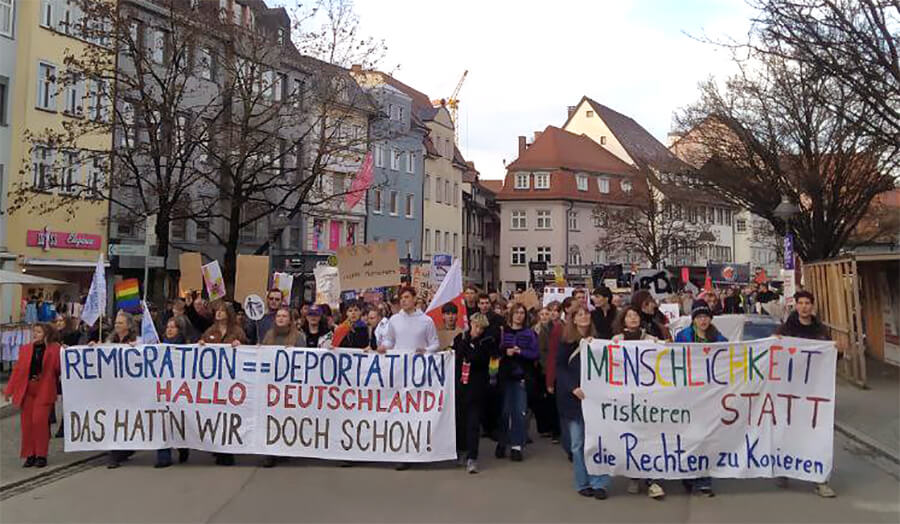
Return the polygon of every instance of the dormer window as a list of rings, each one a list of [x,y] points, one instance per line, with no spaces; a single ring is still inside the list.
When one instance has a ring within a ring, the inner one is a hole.
[[[529,189],[530,185],[529,180],[530,177],[528,173],[517,173],[515,176],[515,182],[514,189]]]
[[[609,178],[605,177],[598,177],[598,189],[600,193],[608,194],[610,191],[610,182]]]
[[[623,192],[628,193],[632,191],[633,187],[632,183],[631,182],[627,180],[623,180],[621,183],[621,188]]]
[[[535,176],[535,189],[550,189],[550,173],[537,173],[533,176]]]
[[[576,177],[577,187],[578,191],[588,191],[588,179],[587,175],[583,174],[578,174]]]

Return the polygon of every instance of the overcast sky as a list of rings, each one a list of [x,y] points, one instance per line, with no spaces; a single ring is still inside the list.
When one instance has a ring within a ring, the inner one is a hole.
[[[556,0],[544,1],[456,0],[452,2],[414,0],[356,0],[356,8],[365,32],[385,39],[389,50],[384,69],[390,71],[399,64],[395,77],[436,99],[450,95],[464,69],[470,71],[460,95],[460,149],[485,178],[500,178],[505,174],[503,163],[515,160],[517,136],[530,134],[549,125],[564,125],[567,106],[576,104],[584,94],[635,119],[664,143],[672,124],[672,112],[697,98],[697,83],[711,75],[721,76],[731,71],[727,54],[684,34],[739,37],[747,31],[751,13],[742,0]]]

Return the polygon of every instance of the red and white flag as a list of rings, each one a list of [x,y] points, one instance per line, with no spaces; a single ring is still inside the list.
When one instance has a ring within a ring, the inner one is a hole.
[[[465,329],[467,321],[467,312],[464,299],[463,290],[463,280],[461,268],[461,259],[455,259],[428,307],[426,314],[434,320],[436,326],[440,329],[444,328],[441,308],[447,303],[452,302],[458,307],[457,326],[461,329]]]
[[[353,180],[349,191],[346,196],[345,203],[348,210],[353,209],[363,197],[371,185],[373,180],[373,159],[372,152],[368,151],[360,168]]]

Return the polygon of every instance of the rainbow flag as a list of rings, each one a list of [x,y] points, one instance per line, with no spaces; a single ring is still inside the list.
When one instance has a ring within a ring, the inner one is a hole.
[[[132,313],[141,313],[139,282],[137,278],[123,280],[115,285],[115,292],[116,306],[118,310],[123,310]]]

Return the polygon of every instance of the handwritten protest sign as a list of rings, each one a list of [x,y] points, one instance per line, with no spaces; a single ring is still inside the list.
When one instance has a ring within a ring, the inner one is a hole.
[[[320,265],[314,268],[314,274],[316,286],[316,295],[315,304],[327,304],[333,308],[337,308],[340,302],[341,291],[338,268],[325,265]]]
[[[132,450],[184,447],[216,452],[245,453],[373,461],[437,461],[455,458],[454,357],[452,353],[423,354],[407,353],[376,354],[353,350],[334,351],[270,346],[179,346],[159,345],[131,346],[105,345],[64,349],[62,375],[66,432],[65,451],[124,449]]]
[[[543,305],[545,307],[553,301],[557,301],[561,302],[574,293],[574,288],[570,287],[545,287],[543,293]]]
[[[182,296],[191,291],[201,291],[203,288],[203,283],[201,271],[202,263],[202,255],[199,253],[191,252],[189,253],[181,253],[179,256],[179,264],[180,276],[179,285]]]
[[[827,479],[832,467],[836,348],[832,342],[789,338],[771,338],[739,343],[687,344],[594,341],[581,346],[581,387],[586,396],[582,404],[585,421],[585,461],[589,473],[619,475],[631,478],[758,477],[789,477],[818,482]]]
[[[247,255],[238,254],[236,263],[235,286],[234,297],[237,302],[243,302],[248,295],[253,294],[266,297],[268,286],[269,262],[269,256]]]
[[[430,272],[432,284],[435,289],[439,288],[447,274],[452,264],[452,255],[448,254],[441,254],[435,253],[432,257],[432,263]]]
[[[201,270],[210,302],[224,298],[226,294],[226,290],[220,266],[216,259],[210,263],[202,266]]]
[[[400,284],[400,266],[395,242],[378,243],[343,247],[337,251],[337,259],[340,276],[340,285],[342,290],[363,290],[369,288],[396,286]]]
[[[418,296],[425,296],[431,294],[434,288],[433,288],[431,280],[431,266],[418,265],[413,267],[412,284],[416,291]]]
[[[518,302],[524,305],[528,310],[537,309],[541,306],[541,302],[536,293],[534,289],[530,288],[518,296]]]

